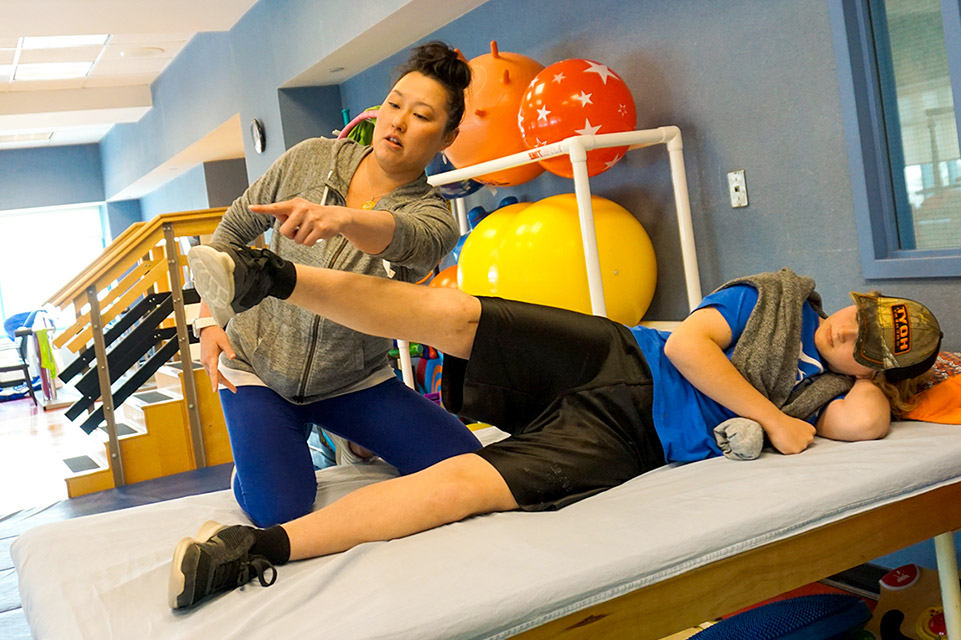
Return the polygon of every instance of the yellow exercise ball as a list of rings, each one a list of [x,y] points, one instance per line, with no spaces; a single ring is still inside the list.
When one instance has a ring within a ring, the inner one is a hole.
[[[493,236],[496,246],[487,248],[487,256],[468,252],[466,242],[461,258],[461,271],[467,284],[466,273],[486,274],[486,289],[464,290],[475,295],[490,295],[563,308],[586,313],[592,313],[576,198],[572,193],[543,199],[512,215],[510,220],[500,220]],[[649,306],[654,294],[657,274],[656,257],[648,234],[630,212],[608,199],[594,196],[592,200],[602,280],[608,318],[630,326],[638,324]]]
[[[504,231],[510,228],[516,215],[531,205],[528,201],[500,207],[482,219],[470,233],[464,243],[458,263],[458,283],[460,290],[472,295],[501,296],[498,290],[498,261],[499,251],[505,236]]]

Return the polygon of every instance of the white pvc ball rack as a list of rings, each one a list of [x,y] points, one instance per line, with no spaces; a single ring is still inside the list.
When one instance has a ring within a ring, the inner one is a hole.
[[[702,299],[691,216],[687,181],[683,158],[683,147],[680,129],[675,126],[665,126],[654,129],[606,134],[572,136],[561,141],[467,167],[430,176],[427,181],[434,186],[444,185],[566,154],[571,158],[575,195],[578,205],[592,310],[595,315],[606,315],[591,199],[590,183],[586,165],[588,151],[599,148],[626,146],[631,150],[663,144],[667,147],[673,186],[682,257],[689,306],[692,311]],[[453,204],[463,234],[468,231],[463,199],[456,199]]]
[[[692,311],[702,299],[686,174],[683,157],[683,147],[680,129],[674,125],[653,129],[605,134],[572,136],[561,141],[459,169],[429,176],[427,181],[434,186],[440,186],[566,154],[570,156],[573,169],[573,181],[578,208],[592,310],[595,315],[606,316],[606,305],[604,297],[591,198],[590,181],[587,170],[587,152],[593,149],[611,147],[625,147],[632,150],[663,144],[667,147],[674,194],[682,258],[689,307]],[[408,342],[397,341],[403,379],[410,388],[415,387]],[[462,197],[453,201],[453,207],[462,235],[469,231],[465,204]]]

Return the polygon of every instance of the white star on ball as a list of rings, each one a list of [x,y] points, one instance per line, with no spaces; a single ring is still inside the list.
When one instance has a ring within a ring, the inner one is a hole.
[[[553,78],[553,82],[560,83],[566,78],[562,71],[561,73],[555,74]]]
[[[582,135],[592,135],[596,133],[601,127],[601,125],[596,126],[592,126],[589,121],[589,119],[585,119],[585,126],[581,129],[576,129],[575,133]]]
[[[573,96],[573,100],[581,102],[583,108],[588,104],[593,104],[592,99],[591,101],[592,94],[586,93],[582,90],[580,94]]]
[[[537,109],[538,115],[538,121],[542,120],[546,121],[548,116],[551,112],[545,107]]]
[[[590,66],[583,72],[588,73],[597,73],[601,78],[605,86],[608,77],[616,77],[616,74],[605,65],[588,61]]]

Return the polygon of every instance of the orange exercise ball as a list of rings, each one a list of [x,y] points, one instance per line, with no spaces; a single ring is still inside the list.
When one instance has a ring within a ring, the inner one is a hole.
[[[531,81],[544,66],[525,55],[498,51],[496,41],[491,41],[491,54],[481,55],[469,61],[473,79],[467,93],[465,112],[456,141],[445,150],[445,154],[457,169],[527,150],[517,126],[517,116],[521,98]],[[522,166],[486,174],[474,179],[480,182],[497,186],[509,186],[522,184],[540,175],[545,169],[536,162]]]
[[[614,133],[634,130],[636,126],[636,112],[633,97],[625,82],[613,71],[605,65],[587,59],[570,59],[551,64],[536,75],[523,95],[518,114],[518,121],[525,144],[531,149],[577,135]],[[587,169],[589,176],[594,176],[610,168],[623,157],[628,147],[610,147],[587,151]],[[550,172],[569,178],[574,176],[569,156],[563,155],[543,160],[541,164]]]
[[[490,295],[563,308],[592,314],[576,198],[572,193],[543,199],[501,221],[494,235],[499,241],[495,247],[475,252],[466,243],[459,263],[463,290],[474,295]],[[603,288],[608,317],[629,326],[638,324],[649,306],[655,291],[657,275],[656,256],[648,234],[634,216],[624,208],[605,198],[594,196],[592,200]],[[487,218],[474,232],[481,229]]]
[[[444,288],[458,288],[458,268],[456,264],[446,268],[441,271],[430,281],[429,286],[431,287]]]

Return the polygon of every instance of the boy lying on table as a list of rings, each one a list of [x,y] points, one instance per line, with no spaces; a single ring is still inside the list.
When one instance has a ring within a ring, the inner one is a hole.
[[[785,269],[731,281],[712,294],[671,333],[640,327],[628,328],[605,318],[496,298],[477,298],[454,289],[425,287],[339,271],[295,265],[269,252],[236,245],[196,246],[188,256],[201,297],[224,317],[247,310],[271,295],[361,332],[430,344],[445,354],[442,387],[443,404],[452,412],[499,427],[511,436],[473,452],[449,458],[419,472],[364,487],[325,507],[293,521],[265,529],[207,522],[194,538],[182,539],[174,552],[168,595],[171,608],[182,609],[256,578],[267,587],[277,578],[273,565],[340,552],[365,542],[398,538],[473,516],[496,511],[556,509],[608,489],[668,462],[687,462],[721,455],[712,429],[729,419],[743,416],[759,423],[771,445],[784,454],[800,453],[819,435],[841,441],[883,438],[892,418],[908,406],[914,383],[936,360],[942,336],[937,320],[926,306],[911,300],[853,293],[855,304],[826,316],[812,280]]]

